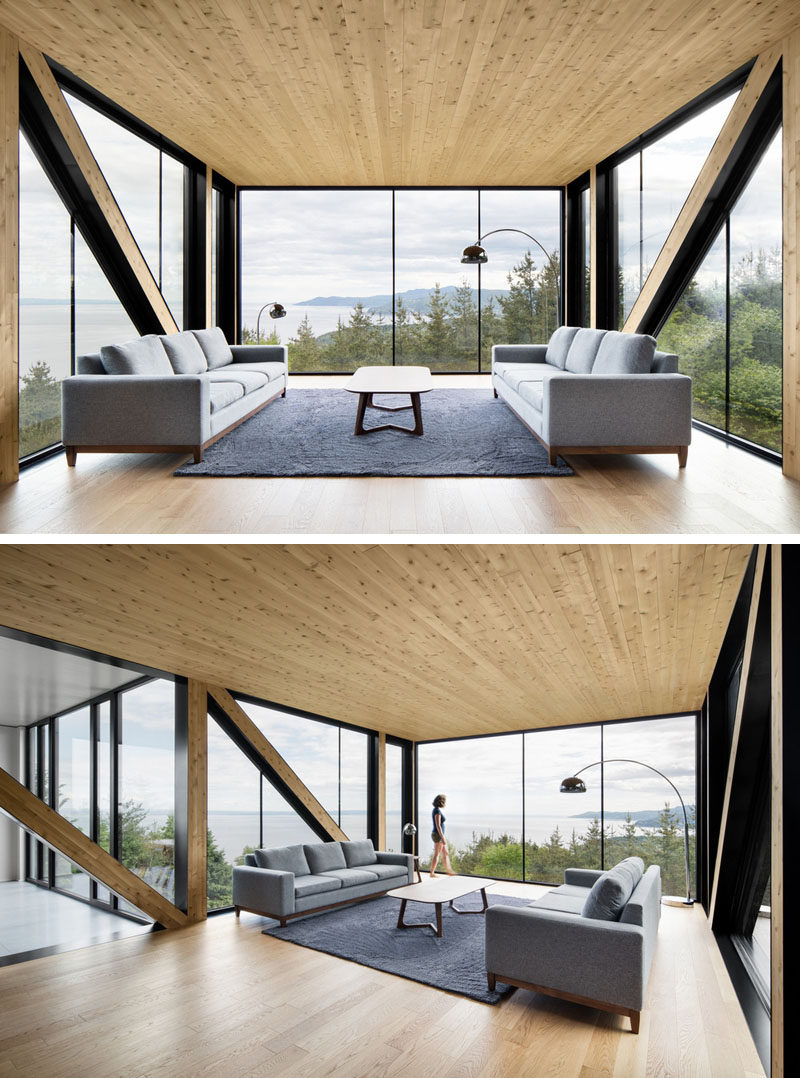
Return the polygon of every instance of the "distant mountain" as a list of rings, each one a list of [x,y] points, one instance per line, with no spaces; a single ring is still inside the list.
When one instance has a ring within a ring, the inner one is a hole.
[[[658,827],[660,811],[656,810],[644,810],[639,812],[631,811],[630,814],[634,822],[641,827]],[[606,820],[617,821],[625,821],[628,815],[627,811],[605,811],[604,816]],[[588,811],[569,817],[573,819],[591,819],[599,817],[599,812]],[[693,826],[695,815],[695,806],[686,806],[690,826]],[[682,823],[682,813],[679,806],[672,806],[673,812],[677,811],[679,823]]]
[[[366,308],[376,313],[392,314],[392,294],[378,294],[370,296],[338,296],[316,297],[299,302],[293,306],[322,306],[351,308],[359,302]],[[429,302],[433,289],[412,289],[397,294],[407,308],[427,314]],[[507,290],[482,289],[481,294],[484,305],[490,297],[495,299],[509,295]],[[449,299],[456,291],[456,286],[441,287],[441,294]],[[473,300],[477,305],[478,295],[477,289],[472,289]]]

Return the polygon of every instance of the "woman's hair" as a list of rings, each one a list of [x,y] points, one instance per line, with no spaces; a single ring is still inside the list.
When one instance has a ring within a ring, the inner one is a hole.
[[[445,806],[446,800],[446,795],[442,794],[437,794],[432,803],[434,807],[440,808]]]

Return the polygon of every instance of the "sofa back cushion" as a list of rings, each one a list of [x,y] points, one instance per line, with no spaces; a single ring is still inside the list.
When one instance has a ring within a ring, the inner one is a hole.
[[[673,353],[667,353],[655,350],[651,371],[654,373],[678,373],[679,368],[678,363],[678,356]]]
[[[184,331],[176,334],[162,335],[160,339],[165,350],[173,370],[177,374],[197,374],[205,372],[208,367],[206,357],[198,340],[191,331]]]
[[[347,867],[341,843],[336,841],[322,843],[304,846],[305,854],[312,874],[320,874],[330,870],[343,869]]]
[[[656,345],[656,339],[647,335],[607,331],[601,341],[592,370],[596,374],[640,374],[651,373]]]
[[[578,327],[561,326],[555,330],[548,344],[545,358],[545,362],[562,370],[565,368],[568,351],[578,331]]]
[[[581,328],[575,335],[570,345],[565,364],[565,370],[578,374],[586,374],[591,373],[599,347],[605,334],[604,330]]]
[[[244,862],[245,866],[250,867],[258,867],[255,857],[253,853],[249,853],[244,855]]]
[[[151,376],[170,375],[174,373],[164,348],[158,336],[150,334],[129,342],[101,347],[100,355],[106,373],[114,375],[147,375]]]
[[[344,841],[340,843],[343,851],[347,867],[352,868],[377,863],[377,857],[371,839],[357,841]]]
[[[297,876],[307,875],[312,871],[306,858],[304,845],[297,845],[268,849],[258,849],[253,852],[258,867],[275,870],[292,872]]]
[[[641,858],[631,857],[622,861],[598,878],[586,898],[582,911],[582,916],[593,919],[612,921],[618,921],[634,889],[641,879],[644,871],[644,864]]]
[[[210,329],[196,330],[191,331],[199,343],[207,361],[207,366],[209,370],[229,364],[233,362],[232,352],[220,327],[215,327]]]
[[[107,373],[103,364],[100,352],[91,354],[79,355],[76,359],[76,374],[103,375]]]

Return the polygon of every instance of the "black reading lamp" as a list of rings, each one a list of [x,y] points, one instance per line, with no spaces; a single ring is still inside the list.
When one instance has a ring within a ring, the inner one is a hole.
[[[268,315],[273,320],[285,317],[287,312],[284,306],[278,302],[271,301],[262,306],[257,317],[256,343],[260,343],[260,318],[265,309],[269,308]]]
[[[692,906],[695,900],[690,895],[690,871],[688,819],[685,805],[678,789],[662,772],[648,764],[633,759],[612,759],[592,763],[581,769],[575,775],[565,778],[560,784],[560,793],[585,793],[587,789],[583,780],[578,777],[582,772],[592,767],[602,764],[621,762],[636,764],[647,768],[662,777],[674,790],[680,802],[683,811],[684,827],[685,861],[686,895],[685,899],[678,896],[664,896],[662,900],[665,904],[685,906]]]

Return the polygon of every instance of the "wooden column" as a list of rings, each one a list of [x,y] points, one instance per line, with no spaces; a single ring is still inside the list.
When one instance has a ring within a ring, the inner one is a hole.
[[[190,679],[188,685],[188,781],[187,785],[188,803],[187,914],[191,922],[204,920],[207,915],[207,785],[207,690],[203,683]]]
[[[378,848],[382,850],[386,849],[386,733],[380,732],[378,738],[378,764],[377,771],[378,815]]]
[[[14,482],[19,478],[18,383],[19,220],[18,71],[18,43],[16,37],[0,26],[0,483]]]
[[[590,170],[590,324],[590,328],[597,328],[597,286],[598,282],[597,261],[598,246],[597,241],[597,180],[596,167],[592,166]]]
[[[800,238],[800,28],[783,41],[783,48],[783,472],[794,479],[800,478],[800,353],[800,256],[799,252]]]
[[[206,327],[212,327],[214,323],[212,284],[212,252],[216,239],[213,233],[212,225],[213,215],[212,211],[213,203],[212,168],[208,164],[206,168],[205,223],[205,288],[206,304],[205,323]],[[217,274],[221,268],[217,266]]]

